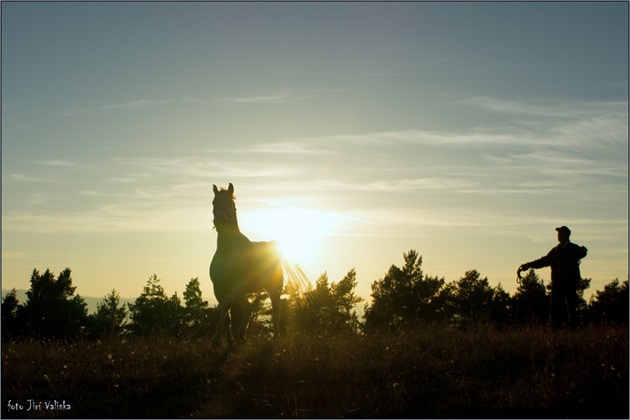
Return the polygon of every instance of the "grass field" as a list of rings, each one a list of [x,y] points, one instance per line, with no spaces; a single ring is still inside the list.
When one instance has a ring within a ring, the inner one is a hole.
[[[150,339],[117,338],[99,342],[60,343],[27,341],[2,343],[2,417],[160,418],[219,417],[340,417],[353,418],[376,417],[453,418],[464,417],[507,418],[628,418],[628,328],[591,327],[574,331],[553,332],[543,328],[497,330],[486,328],[464,331],[437,326],[427,326],[401,334],[367,335],[326,338],[310,335],[293,335],[274,340],[255,338],[237,348],[213,349],[209,339],[154,338]]]

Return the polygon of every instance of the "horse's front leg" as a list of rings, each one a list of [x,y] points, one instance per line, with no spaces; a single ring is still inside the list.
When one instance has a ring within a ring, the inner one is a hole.
[[[233,344],[234,339],[232,329],[232,322],[234,310],[234,306],[233,305],[227,313],[226,312],[225,325],[224,323],[225,331],[225,337],[229,345]]]
[[[218,307],[220,312],[219,315],[219,320],[217,324],[215,333],[213,337],[212,342],[213,347],[217,347],[221,345],[223,331],[227,323],[228,337],[229,342],[229,336],[231,336],[230,317],[228,312],[231,307],[227,304],[223,303],[219,303]]]
[[[244,296],[238,300],[238,307],[240,308],[242,317],[237,333],[237,340],[242,342],[245,341],[245,336],[252,314],[252,306],[246,296]]]

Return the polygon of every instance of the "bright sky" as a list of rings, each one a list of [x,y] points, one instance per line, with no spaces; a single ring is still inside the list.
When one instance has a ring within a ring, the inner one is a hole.
[[[241,230],[253,240],[281,239],[314,278],[326,271],[335,282],[356,266],[359,294],[369,298],[371,282],[382,277],[391,264],[403,264],[402,253],[414,248],[423,256],[425,273],[454,281],[472,268],[513,293],[517,266],[546,254],[557,243],[555,226],[569,225],[573,241],[590,249],[582,264],[582,276],[593,278],[589,294],[616,278],[628,279],[628,3],[235,3],[38,3],[2,3],[2,287],[28,289],[32,269],[60,271],[70,266],[78,294],[102,297],[114,287],[125,297],[138,297],[149,276],[156,272],[169,295],[177,291],[180,297],[189,278],[200,277],[205,298],[214,302],[208,269],[218,239],[211,220],[212,183],[222,188],[234,183]],[[548,268],[537,273],[548,281]]]

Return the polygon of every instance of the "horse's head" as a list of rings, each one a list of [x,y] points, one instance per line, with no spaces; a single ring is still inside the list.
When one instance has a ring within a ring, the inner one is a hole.
[[[221,232],[228,224],[236,222],[236,209],[234,201],[234,186],[230,183],[227,190],[221,188],[220,191],[214,184],[213,187],[214,194],[213,205],[213,213],[214,217],[213,221],[214,225],[218,232]]]

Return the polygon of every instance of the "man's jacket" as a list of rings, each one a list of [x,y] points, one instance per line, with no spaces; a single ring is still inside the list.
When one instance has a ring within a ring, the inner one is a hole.
[[[587,248],[567,241],[566,245],[560,244],[552,249],[547,255],[539,259],[526,264],[527,268],[534,268],[536,269],[551,266],[551,281],[557,284],[576,284],[581,278],[579,266],[580,260],[587,255]]]

